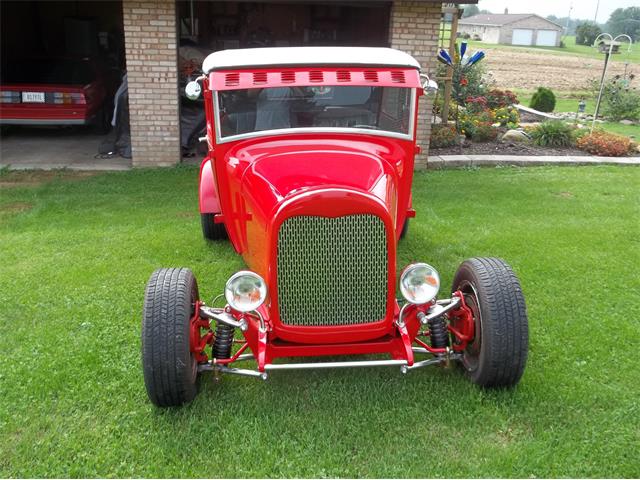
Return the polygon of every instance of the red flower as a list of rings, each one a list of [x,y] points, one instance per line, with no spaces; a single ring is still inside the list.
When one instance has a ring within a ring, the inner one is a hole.
[[[468,80],[464,77],[462,77],[460,81],[460,85],[463,86],[464,86],[468,85]]]

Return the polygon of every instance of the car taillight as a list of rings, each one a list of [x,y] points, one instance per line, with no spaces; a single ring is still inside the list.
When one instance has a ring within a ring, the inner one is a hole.
[[[0,103],[20,103],[21,101],[21,92],[15,91],[1,91],[0,94]]]
[[[85,98],[83,93],[56,92],[53,92],[53,103],[58,104],[86,104]]]

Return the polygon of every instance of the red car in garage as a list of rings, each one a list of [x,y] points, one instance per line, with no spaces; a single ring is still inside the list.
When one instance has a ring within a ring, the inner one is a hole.
[[[90,59],[48,58],[9,62],[3,69],[2,80],[0,84],[0,125],[54,125],[58,126],[75,125],[95,125],[100,130],[108,130],[111,118],[113,94],[115,90],[115,83],[101,63]]]

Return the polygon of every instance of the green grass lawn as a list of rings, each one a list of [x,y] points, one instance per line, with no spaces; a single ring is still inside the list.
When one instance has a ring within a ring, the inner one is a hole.
[[[474,49],[503,49],[536,52],[542,52],[560,55],[565,55],[585,57],[604,60],[604,54],[600,53],[598,49],[590,46],[576,45],[575,40],[575,36],[566,36],[562,38],[566,46],[562,47],[515,46],[511,45],[495,44],[476,41],[468,41],[469,45]],[[640,48],[636,45],[632,45],[631,52],[628,52],[628,48],[625,44],[620,47],[620,53],[612,56],[612,60],[636,64],[640,63]]]
[[[188,266],[194,270],[206,300],[221,292],[227,277],[244,265],[227,243],[207,244],[201,239],[197,206],[197,169],[189,168],[132,171],[84,177],[62,174],[41,185],[37,174],[0,173],[0,477],[266,477],[299,476],[330,477],[640,477],[640,370],[637,363],[640,332],[640,169],[632,167],[545,168],[438,171],[416,175],[413,204],[418,214],[399,250],[399,266],[418,259],[439,268],[446,290],[459,263],[470,256],[495,255],[508,260],[520,277],[527,300],[530,320],[530,358],[521,384],[512,391],[482,391],[471,384],[455,369],[428,368],[402,376],[396,368],[278,373],[267,382],[228,376],[217,386],[207,377],[195,403],[180,409],[158,410],[147,401],[140,362],[140,321],[144,286],[153,269],[163,266]]]

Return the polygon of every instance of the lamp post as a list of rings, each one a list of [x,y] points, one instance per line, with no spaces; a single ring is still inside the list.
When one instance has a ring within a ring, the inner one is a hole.
[[[630,52],[633,41],[632,41],[631,37],[625,34],[621,34],[615,37],[608,33],[602,33],[596,37],[593,47],[598,46],[598,42],[601,38],[608,38],[610,42],[608,51],[605,52],[605,60],[598,97],[591,127],[590,133],[593,133],[601,102],[609,60],[612,54],[614,44],[618,39],[627,38],[629,43],[628,52]]]

